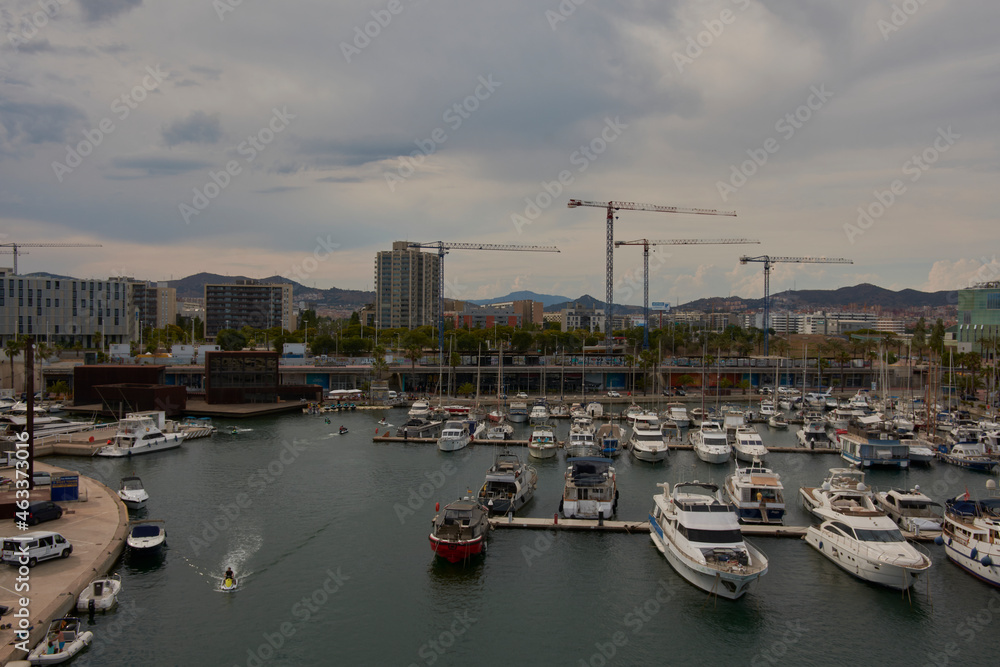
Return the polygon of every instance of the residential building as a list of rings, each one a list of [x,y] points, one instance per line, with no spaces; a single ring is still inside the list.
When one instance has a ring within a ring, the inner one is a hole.
[[[455,312],[453,319],[456,328],[467,327],[471,329],[480,328],[489,328],[496,325],[503,326],[520,327],[523,322],[522,316],[512,306],[504,307],[500,304],[495,304],[480,306],[470,303],[466,303],[461,311]]]
[[[584,308],[577,305],[572,308],[567,308],[562,310],[562,331],[569,331],[579,329],[584,329],[593,333],[603,333],[605,325],[605,313],[603,309]]]
[[[221,329],[238,329],[247,326],[257,329],[279,328],[286,330],[294,330],[292,312],[292,285],[285,283],[263,283],[255,280],[243,279],[234,283],[205,285],[205,338],[214,338]]]
[[[376,324],[379,328],[414,327],[436,324],[439,312],[438,296],[440,273],[440,259],[437,254],[422,252],[416,248],[410,248],[407,241],[398,241],[393,243],[392,251],[378,251],[375,262]]]
[[[542,325],[544,322],[543,303],[538,301],[526,300],[513,300],[515,301],[497,302],[489,305],[499,308],[509,308],[520,317],[521,324],[535,324]]]
[[[175,324],[177,311],[176,289],[168,286],[166,282],[153,283],[144,281],[134,281],[132,285],[132,306],[139,323],[143,328],[155,328],[160,329],[169,324]]]
[[[130,280],[123,277],[112,277],[106,280],[84,280],[49,276],[15,275],[11,268],[0,268],[0,346],[14,336],[33,336],[39,340],[70,345],[80,344],[85,347],[95,347],[99,338],[104,344],[129,342],[133,317],[130,311]]]

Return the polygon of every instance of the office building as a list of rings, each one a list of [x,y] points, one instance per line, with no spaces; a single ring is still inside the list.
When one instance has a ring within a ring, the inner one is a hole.
[[[983,353],[981,341],[986,338],[992,340],[1000,336],[1000,281],[978,283],[970,288],[958,291],[956,340],[961,348],[966,347],[977,353]]]

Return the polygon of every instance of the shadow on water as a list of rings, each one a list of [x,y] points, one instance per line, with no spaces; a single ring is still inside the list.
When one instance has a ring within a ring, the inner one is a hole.
[[[152,550],[136,550],[127,547],[123,557],[123,563],[125,571],[130,574],[138,574],[152,572],[161,569],[165,564],[169,547],[166,543],[158,549]]]

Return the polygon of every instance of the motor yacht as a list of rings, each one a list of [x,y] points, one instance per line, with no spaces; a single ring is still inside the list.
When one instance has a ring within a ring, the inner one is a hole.
[[[689,441],[699,459],[708,463],[724,463],[729,460],[732,450],[722,426],[718,422],[708,421],[703,421],[698,430],[689,432]]]
[[[673,568],[690,583],[711,594],[734,600],[743,596],[754,581],[767,572],[768,560],[762,552],[744,540],[739,527],[737,513],[720,499],[717,485],[695,482],[677,483],[670,494],[669,484],[661,483],[662,493],[654,496],[654,506],[649,518],[651,540]]]
[[[612,518],[617,510],[618,493],[616,485],[616,472],[610,459],[598,457],[575,457],[567,459],[569,466],[566,471],[563,496],[560,505],[560,510],[565,518],[589,519]]]
[[[763,467],[758,460],[748,467],[737,468],[733,473],[727,476],[724,486],[726,500],[736,511],[739,519],[742,523],[781,524],[785,513],[784,490],[779,475],[770,469]]]

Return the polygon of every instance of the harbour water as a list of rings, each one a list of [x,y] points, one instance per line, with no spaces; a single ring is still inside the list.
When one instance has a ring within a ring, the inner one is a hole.
[[[122,461],[51,457],[47,461],[94,477],[116,489],[120,476],[139,474],[151,496],[145,517],[165,519],[169,546],[160,557],[139,561],[126,554],[119,565],[124,584],[119,612],[87,620],[95,641],[74,665],[499,665],[778,664],[995,665],[1000,616],[1000,593],[948,563],[942,548],[928,543],[934,566],[909,597],[855,580],[798,539],[764,538],[754,541],[770,558],[769,571],[742,601],[715,600],[678,577],[644,533],[632,535],[522,530],[494,530],[485,559],[463,566],[434,559],[427,538],[435,505],[478,490],[496,450],[483,442],[457,452],[441,453],[433,444],[371,443],[380,416],[399,425],[404,409],[324,416],[291,415],[242,421],[221,426],[216,436],[187,443],[180,449]],[[722,481],[732,467],[703,464],[689,451],[673,451],[665,465],[641,464],[625,453],[616,459],[621,496],[618,519],[644,520],[660,481]],[[962,493],[982,494],[988,476],[937,464],[907,472],[871,471],[868,482],[881,489],[918,485],[936,500]],[[819,485],[830,467],[845,465],[837,455],[769,454],[768,464],[782,475],[788,507],[786,524],[805,525],[810,521],[798,498],[799,485]],[[539,474],[538,492],[522,514],[550,518],[558,509],[566,457],[532,462]],[[794,428],[781,433],[759,425],[766,444],[794,446]],[[241,577],[239,591],[220,593],[219,580],[228,565]],[[527,437],[527,425],[519,425],[518,437]],[[335,434],[341,423],[351,432]]]

